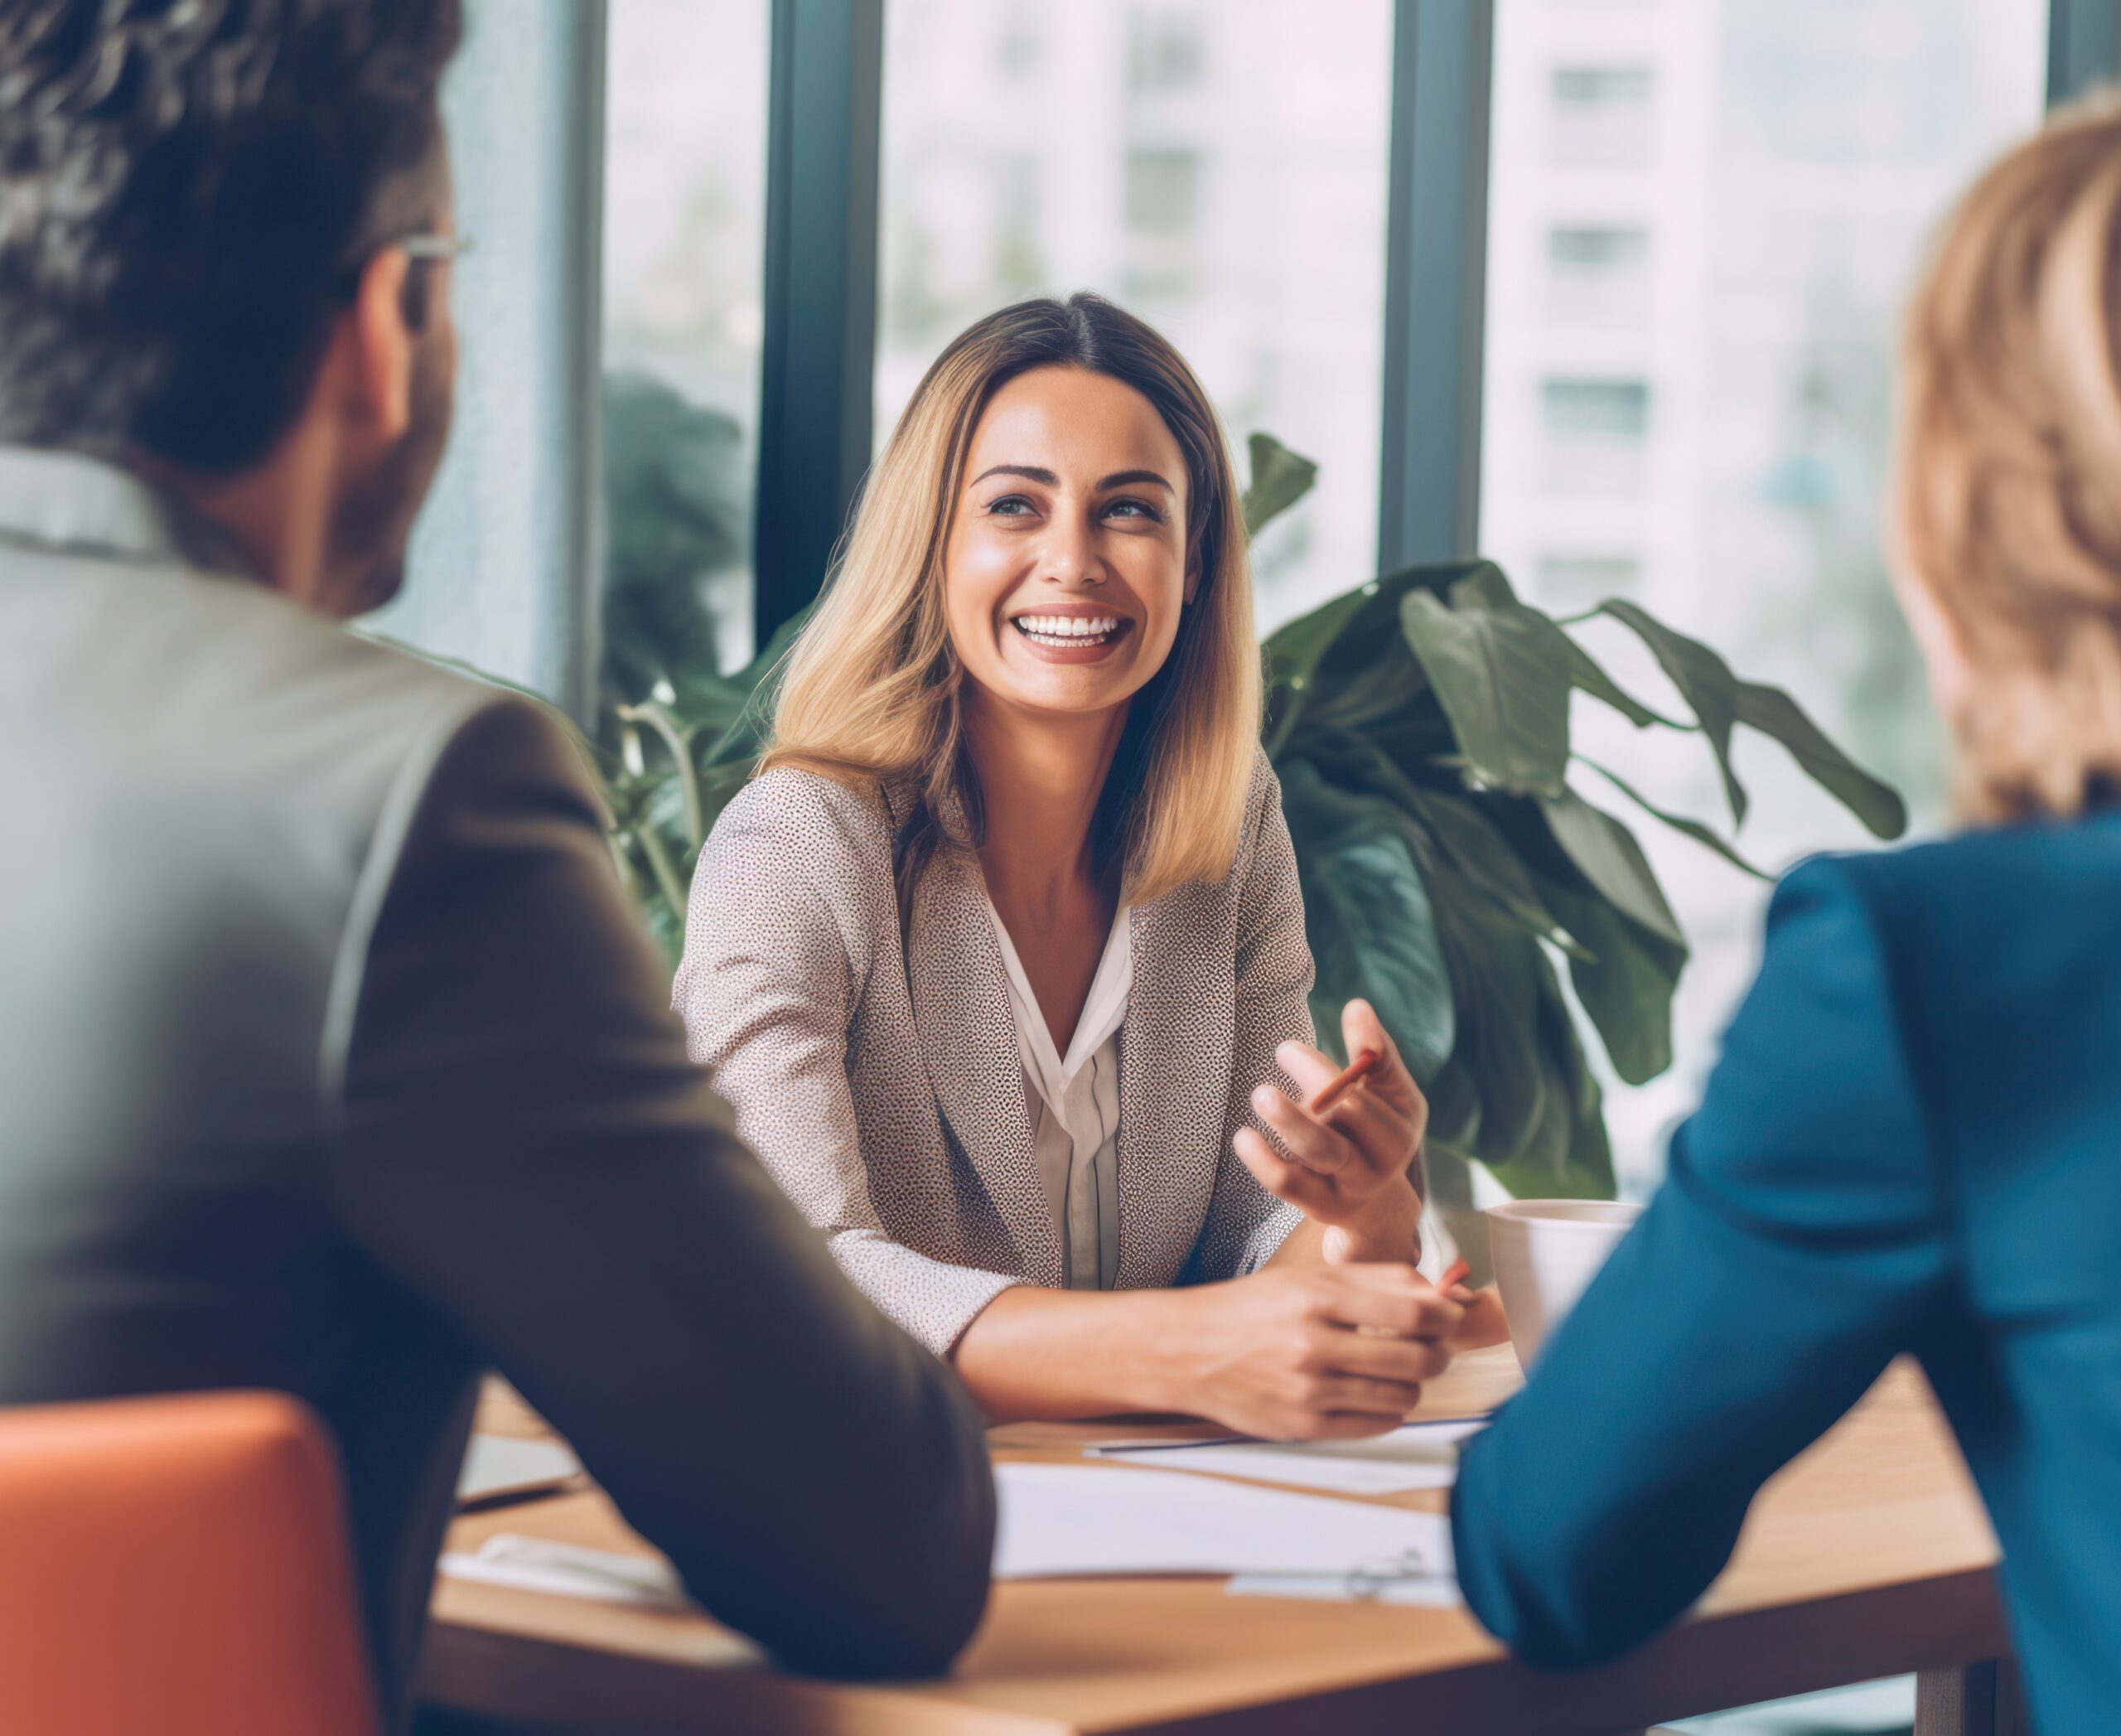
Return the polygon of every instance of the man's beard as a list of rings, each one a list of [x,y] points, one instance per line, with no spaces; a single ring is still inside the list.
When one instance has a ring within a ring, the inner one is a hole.
[[[417,346],[409,389],[408,420],[405,432],[344,495],[333,519],[328,559],[331,568],[346,577],[339,589],[341,617],[352,617],[379,608],[395,597],[403,583],[408,546],[415,519],[431,486],[445,447],[452,417],[454,373],[443,341],[431,338]]]

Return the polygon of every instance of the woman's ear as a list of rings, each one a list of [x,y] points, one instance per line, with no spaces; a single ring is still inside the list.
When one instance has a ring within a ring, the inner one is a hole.
[[[1201,566],[1198,553],[1197,549],[1189,552],[1186,564],[1182,595],[1184,605],[1190,606],[1196,602],[1199,592],[1201,576]]]

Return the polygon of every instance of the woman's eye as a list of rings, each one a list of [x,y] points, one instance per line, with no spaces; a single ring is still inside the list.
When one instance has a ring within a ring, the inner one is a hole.
[[[986,510],[990,515],[1007,516],[1022,516],[1029,515],[1035,510],[1032,502],[1022,496],[1010,496],[998,498],[988,503]]]
[[[1141,519],[1159,523],[1162,522],[1162,515],[1147,502],[1129,498],[1112,501],[1106,508],[1108,514]]]

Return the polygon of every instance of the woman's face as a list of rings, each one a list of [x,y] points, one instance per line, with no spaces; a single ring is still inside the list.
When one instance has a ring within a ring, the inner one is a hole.
[[[1163,666],[1196,584],[1186,550],[1187,476],[1178,444],[1149,400],[1123,383],[1079,369],[1056,365],[1021,374],[995,393],[974,428],[945,547],[945,600],[949,636],[967,674],[988,696],[1019,710],[1085,714],[1122,706]]]

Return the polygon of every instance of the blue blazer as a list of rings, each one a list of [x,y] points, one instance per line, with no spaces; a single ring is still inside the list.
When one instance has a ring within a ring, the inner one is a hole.
[[[1460,1574],[1470,1606],[1493,1632],[1534,1663],[1588,1665],[1631,1647],[1686,1608],[1724,1564],[1754,1492],[1858,1400],[1896,1353],[1919,1357],[1958,1435],[2003,1544],[2001,1580],[2036,1728],[2046,1736],[2114,1729],[2121,1714],[2121,815],[1985,832],[1898,853],[1815,860],[1791,874],[1774,898],[1761,973],[1733,1023],[1699,1111],[1674,1137],[1665,1186],[1542,1356],[1533,1381],[1466,1452],[1452,1506]]]

